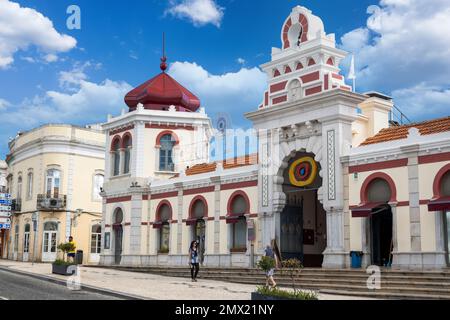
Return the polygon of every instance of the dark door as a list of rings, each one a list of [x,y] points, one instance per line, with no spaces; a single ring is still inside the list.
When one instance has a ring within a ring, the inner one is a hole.
[[[204,220],[198,220],[195,226],[195,241],[196,239],[199,245],[198,247],[199,257],[200,264],[203,264],[204,260],[205,246],[205,233],[206,225]]]
[[[287,206],[281,214],[280,221],[281,226],[280,243],[280,248],[283,261],[284,260],[294,258],[298,259],[303,262],[303,212],[302,207],[296,206]]]
[[[390,208],[387,208],[372,215],[371,220],[371,228],[372,250],[372,264],[380,266],[387,266],[391,264],[392,260],[392,249],[393,245],[392,240],[392,212]]]
[[[122,244],[123,232],[122,225],[117,225],[119,226],[114,226],[115,237],[114,244],[115,264],[118,265],[119,265],[121,261],[122,249]]]

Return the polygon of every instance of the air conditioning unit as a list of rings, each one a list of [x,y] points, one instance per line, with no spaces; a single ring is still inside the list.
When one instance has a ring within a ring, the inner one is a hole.
[[[45,198],[40,200],[40,206],[41,208],[50,209],[61,209],[65,207],[65,203],[64,198]]]

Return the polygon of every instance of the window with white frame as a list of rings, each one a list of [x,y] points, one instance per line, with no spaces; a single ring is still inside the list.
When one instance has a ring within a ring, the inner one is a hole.
[[[92,226],[91,233],[91,253],[94,254],[100,254],[101,252],[101,225],[97,224],[97,225]]]
[[[127,175],[130,171],[131,157],[132,141],[131,136],[127,135],[124,138],[123,144],[124,152],[124,169],[123,173]]]
[[[118,139],[113,142],[112,150],[113,164],[113,176],[116,176],[120,175],[120,139]]]
[[[22,199],[22,177],[21,174],[18,178],[17,187],[17,198],[18,200]]]
[[[102,198],[100,194],[104,183],[104,175],[100,173],[98,173],[94,175],[93,188],[93,199],[98,201],[101,200],[102,200]]]
[[[54,169],[49,169],[48,171],[47,169],[46,182],[46,194],[48,198],[53,198],[51,197],[57,198],[59,197],[60,189],[61,178],[61,174],[60,170]]]
[[[27,223],[25,226],[24,237],[24,247],[23,252],[25,253],[29,253],[30,235],[30,224]]]
[[[19,225],[16,224],[15,227],[14,245],[14,252],[18,252],[19,242]]]
[[[171,134],[167,134],[163,136],[162,136],[160,140],[160,144],[159,165],[159,170],[161,171],[165,171],[172,172],[176,169],[174,167],[173,154],[174,146],[176,145],[176,141],[172,135]]]
[[[33,193],[33,172],[30,171],[27,176],[27,199],[32,199]]]

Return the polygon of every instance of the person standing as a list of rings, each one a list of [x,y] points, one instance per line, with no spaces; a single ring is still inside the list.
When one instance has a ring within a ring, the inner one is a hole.
[[[198,242],[196,241],[192,241],[189,251],[189,262],[191,269],[190,268],[191,274],[191,281],[193,282],[197,282],[197,277],[199,270],[199,263],[198,246]]]
[[[72,236],[70,236],[69,239],[69,243],[73,244],[73,250],[68,251],[67,257],[68,255],[68,260],[72,260],[73,263],[75,259],[76,247],[76,243],[74,241]]]
[[[268,271],[267,270],[266,279],[266,285],[268,288],[269,284],[272,288],[275,288],[277,285],[273,277],[274,276],[275,268],[273,268]],[[277,260],[275,256],[275,254],[271,246],[269,245],[268,244],[265,250],[265,256],[274,259],[275,263],[275,265],[277,264]]]

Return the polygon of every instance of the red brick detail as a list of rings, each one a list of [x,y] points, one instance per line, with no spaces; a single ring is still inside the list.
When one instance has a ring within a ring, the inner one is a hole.
[[[419,203],[421,205],[428,205],[430,201],[431,200],[427,200],[423,199],[425,200],[420,200]]]
[[[419,156],[419,164],[426,164],[439,162],[450,161],[450,152],[446,152],[448,153],[440,153],[431,155]]]
[[[394,168],[403,167],[407,166],[408,162],[408,159],[400,159],[396,160],[385,161],[374,163],[361,165],[351,166],[349,168],[349,173],[351,174],[355,173],[372,171],[388,169]]]
[[[324,89],[325,91],[329,89],[329,75],[327,74],[325,75],[324,76]]]
[[[112,151],[116,151],[114,149],[116,144],[118,144],[119,148],[121,147],[122,143],[122,141],[121,136],[117,135],[112,139],[111,146],[110,150]]]
[[[333,73],[332,76],[332,78],[336,79],[343,80],[343,76],[338,74]]]
[[[273,105],[278,104],[284,102],[288,101],[287,100],[287,96],[286,95],[284,96],[278,97],[273,99],[272,102]]]
[[[304,68],[303,64],[299,62],[296,67],[296,70],[300,70]]]
[[[178,220],[171,220],[170,223],[173,224],[177,224],[178,222]]]
[[[292,71],[290,67],[288,66],[286,66],[285,70],[285,74],[291,73]]]
[[[316,64],[315,60],[312,58],[311,57],[308,61],[308,66],[312,66]]]
[[[208,203],[206,199],[206,198],[201,195],[198,195],[192,199],[189,206],[189,218],[192,219],[194,218],[193,211],[193,207],[196,202],[199,201],[203,202],[205,209],[204,215],[203,218],[209,217],[208,216]]]
[[[249,181],[233,183],[221,185],[221,191],[226,190],[239,189],[243,188],[254,187],[258,185],[258,181],[256,180],[252,180],[254,181]]]
[[[320,73],[321,72],[318,71],[302,76],[301,79],[304,85],[305,84],[314,81],[319,80],[320,78]]]
[[[246,203],[246,209],[244,214],[249,214],[250,212],[250,200],[248,196],[244,191],[240,190],[236,191],[229,197],[229,199],[227,205],[227,217],[234,216],[234,215],[232,211],[232,206],[233,202],[236,197],[241,196],[243,197]]]
[[[151,199],[154,200],[164,199],[176,197],[178,196],[178,192],[176,191],[172,192],[157,194],[153,194],[151,195]]]
[[[126,226],[131,226],[131,223],[129,222],[127,222],[123,225]]]
[[[105,228],[110,228],[112,226],[108,224],[107,225],[106,223]]]
[[[142,200],[148,200],[149,199],[149,195],[143,195],[142,198]]]
[[[320,93],[322,90],[322,86],[315,86],[317,87],[310,88],[305,90],[305,96],[308,96],[313,94]]]
[[[142,227],[143,226],[146,226],[150,224],[147,222],[141,222]]]
[[[127,202],[131,201],[132,197],[130,196],[124,196],[122,197],[110,198],[106,200],[107,205],[108,204],[112,203]]]
[[[145,126],[145,128],[149,129],[153,129],[172,130],[184,130],[193,131],[195,130],[194,126],[190,125],[185,125],[187,126],[182,125],[178,125],[160,124],[153,124],[147,123]]]
[[[209,217],[208,216],[207,221],[214,221],[215,219],[215,217]]]
[[[329,65],[334,66],[334,63],[332,58],[330,57],[327,61],[326,63]]]
[[[214,186],[209,186],[211,187],[206,187],[193,189],[185,190],[183,191],[183,195],[191,195],[207,193],[216,191]]]
[[[175,141],[175,145],[179,145],[180,141],[177,135],[173,131],[169,130],[165,130],[165,131],[160,132],[157,137],[156,140],[155,146],[158,147],[160,147],[161,143],[161,140],[163,136],[167,135],[171,135]]]
[[[371,182],[376,179],[381,179],[385,180],[388,184],[390,188],[391,192],[391,195],[390,202],[397,202],[397,192],[396,187],[394,182],[390,176],[382,172],[377,172],[367,177],[362,186],[360,191],[360,195],[361,203],[368,203],[367,195],[368,191],[368,188]]]
[[[281,75],[279,71],[278,70],[277,68],[274,72],[274,77],[277,77]]]
[[[268,106],[269,102],[269,93],[267,92],[265,92],[264,102],[264,106]]]
[[[127,126],[127,127],[114,130],[110,131],[109,134],[111,136],[118,134],[134,129],[135,126],[134,125],[131,125]]]
[[[434,180],[433,185],[433,192],[434,198],[438,198],[444,195],[439,194],[441,193],[441,182],[445,174],[446,175],[450,170],[450,164],[447,164],[439,170]]]
[[[399,201],[401,202],[397,202],[397,207],[402,207],[409,206],[410,204],[410,202],[408,201]]]
[[[285,81],[275,84],[271,85],[270,88],[270,92],[273,93],[284,90],[286,87],[287,81]]]
[[[251,214],[250,213],[249,218],[258,218],[258,214]]]

